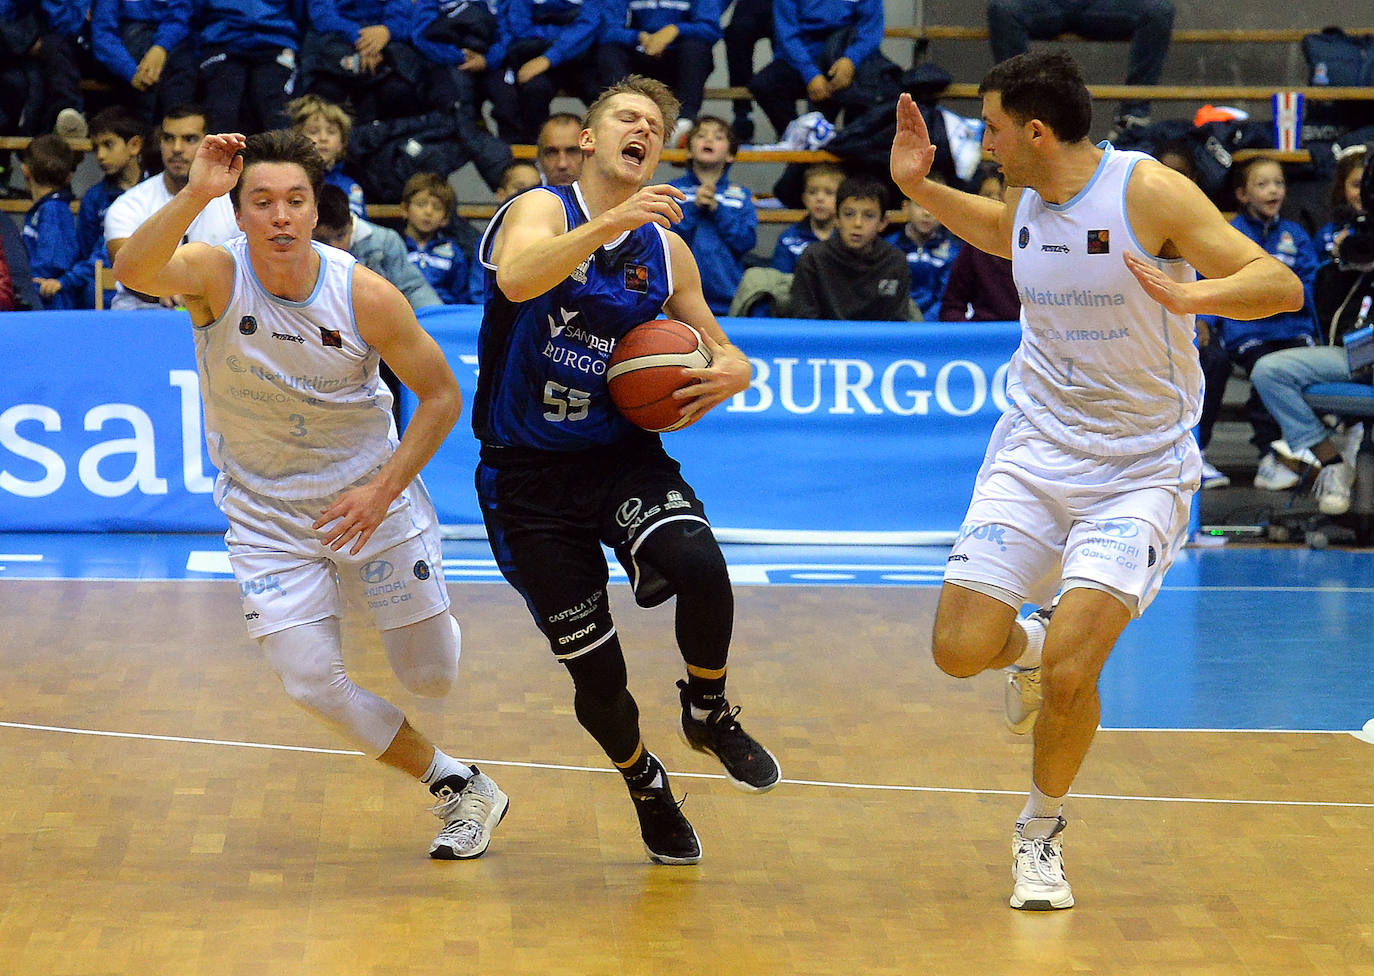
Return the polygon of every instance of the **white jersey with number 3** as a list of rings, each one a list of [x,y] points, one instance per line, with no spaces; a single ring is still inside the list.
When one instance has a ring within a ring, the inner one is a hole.
[[[1128,248],[1179,282],[1196,280],[1196,272],[1183,260],[1163,260],[1144,250],[1134,236],[1126,212],[1125,192],[1134,165],[1149,157],[1139,152],[1118,151],[1104,144],[1104,154],[1090,182],[1064,205],[1049,204],[1032,189],[1023,190],[1017,209],[1012,242],[1013,272],[1022,304],[1022,339],[1008,369],[1007,394],[1032,424],[1053,440],[1078,452],[1104,457],[1143,454],[1175,441],[1195,425],[1201,408],[1202,375],[1194,340],[1194,316],[1172,314],[1148,296],[1124,262],[1123,254]]]
[[[392,417],[392,396],[379,374],[379,353],[359,336],[353,311],[352,286],[355,258],[346,252],[315,243],[321,266],[313,291],[305,301],[290,301],[270,294],[257,279],[249,259],[246,238],[240,235],[222,244],[235,260],[233,291],[224,313],[211,324],[194,330],[208,445],[212,461],[226,474],[254,492],[282,499],[324,498],[346,488],[390,458],[398,441]]]

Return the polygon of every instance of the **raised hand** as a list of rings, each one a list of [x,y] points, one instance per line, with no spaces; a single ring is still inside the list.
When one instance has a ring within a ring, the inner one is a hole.
[[[243,161],[239,154],[246,144],[246,138],[240,133],[208,135],[203,139],[192,162],[188,176],[188,189],[197,195],[209,199],[227,193],[237,182],[242,171]]]
[[[897,127],[891,150],[890,161],[890,170],[892,178],[902,192],[909,196],[928,174],[933,163],[936,151],[919,108],[908,93],[902,93],[897,104]]]

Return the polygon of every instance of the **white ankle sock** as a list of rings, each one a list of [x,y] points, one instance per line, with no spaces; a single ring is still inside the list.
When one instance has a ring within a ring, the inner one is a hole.
[[[1016,621],[1026,635],[1026,647],[1014,663],[1014,667],[1023,670],[1040,667],[1041,662],[1043,645],[1046,632],[1042,624],[1038,621],[1027,623],[1028,618],[1021,618]]]
[[[1023,825],[1032,819],[1056,819],[1062,815],[1064,796],[1051,797],[1043,793],[1032,781],[1028,798],[1023,810],[1017,819],[1018,825]]]
[[[470,778],[473,772],[472,768],[447,755],[435,747],[433,760],[420,781],[425,785],[431,785],[451,775],[458,775],[465,779]]]

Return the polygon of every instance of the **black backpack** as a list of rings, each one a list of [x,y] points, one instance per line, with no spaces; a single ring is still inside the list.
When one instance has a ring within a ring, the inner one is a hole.
[[[1374,34],[1350,35],[1339,27],[1329,26],[1320,32],[1306,35],[1300,44],[1309,69],[1308,84],[1312,86],[1351,87],[1366,87],[1374,84]],[[1346,130],[1374,124],[1374,102],[1318,100],[1314,98],[1307,101],[1305,108],[1303,142],[1336,141]]]

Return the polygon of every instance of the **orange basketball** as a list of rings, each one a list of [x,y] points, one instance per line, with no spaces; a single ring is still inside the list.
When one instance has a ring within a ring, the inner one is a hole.
[[[661,319],[643,323],[629,330],[617,343],[610,359],[607,376],[610,395],[620,412],[634,424],[649,431],[664,432],[676,430],[688,424],[679,417],[682,402],[673,398],[673,392],[694,381],[686,374],[685,369],[708,367],[712,359],[699,332],[691,326],[677,320]]]

